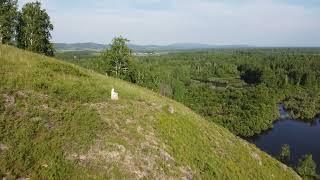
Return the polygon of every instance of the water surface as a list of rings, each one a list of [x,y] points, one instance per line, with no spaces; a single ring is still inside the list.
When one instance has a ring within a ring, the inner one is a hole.
[[[274,128],[254,137],[250,138],[249,141],[254,144],[262,150],[275,157],[278,156],[282,145],[286,144],[290,145],[291,155],[291,159],[289,162],[290,165],[295,167],[298,163],[299,158],[300,158],[307,154],[312,154],[314,160],[318,165],[317,171],[320,172],[320,119],[316,118],[312,123],[308,123],[301,121],[294,120],[289,118],[287,113],[281,104],[280,109],[281,119],[274,123]]]

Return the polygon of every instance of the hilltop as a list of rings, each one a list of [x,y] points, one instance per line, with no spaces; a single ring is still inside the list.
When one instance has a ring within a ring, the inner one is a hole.
[[[49,178],[63,179],[72,178],[152,178],[167,179],[171,178],[204,179],[299,179],[298,175],[290,168],[282,164],[254,146],[234,135],[224,128],[209,122],[181,104],[148,90],[120,80],[104,76],[68,63],[7,46],[0,46],[0,177],[44,179]],[[121,97],[119,101],[110,101],[110,91],[114,87]]]

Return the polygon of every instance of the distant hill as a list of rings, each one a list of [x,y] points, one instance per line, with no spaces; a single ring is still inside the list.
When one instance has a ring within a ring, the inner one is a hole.
[[[0,177],[6,179],[180,179],[297,179],[301,179],[292,169],[279,162],[246,141],[232,134],[228,130],[206,120],[181,104],[146,89],[121,80],[105,76],[77,66],[51,58],[7,46],[0,45]],[[116,101],[110,100],[110,91],[114,87],[119,94],[120,99]]]
[[[94,43],[54,43],[54,46],[57,51],[100,51],[107,48],[108,46],[106,45]]]
[[[129,47],[135,51],[136,52],[158,51],[170,51],[189,50],[205,49],[224,48],[247,48],[251,46],[243,45],[213,45],[194,43],[174,43],[176,44],[164,45],[145,45],[129,44]],[[55,43],[54,46],[57,51],[100,51],[109,47],[109,45],[94,43]]]

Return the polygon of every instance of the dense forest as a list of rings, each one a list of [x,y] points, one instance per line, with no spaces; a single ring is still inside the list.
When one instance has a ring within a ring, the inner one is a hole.
[[[272,123],[279,118],[278,104],[283,103],[293,118],[309,121],[320,112],[320,96],[319,92],[320,66],[320,49],[314,48],[282,48],[274,49],[270,48],[260,49],[253,48],[251,49],[220,49],[201,51],[193,51],[141,57],[125,55],[130,59],[125,72],[120,78],[153,90],[184,104],[205,117],[210,121],[217,123],[227,128],[237,135],[247,137],[257,134],[272,127]],[[82,58],[78,58],[77,53],[73,54],[69,52],[57,54],[59,58],[70,61],[103,74],[107,73],[112,76],[118,76],[107,71],[115,64],[110,63],[107,53],[86,55],[82,54]]]

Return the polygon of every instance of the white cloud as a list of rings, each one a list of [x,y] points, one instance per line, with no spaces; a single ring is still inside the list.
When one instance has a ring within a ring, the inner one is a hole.
[[[75,6],[72,10],[60,10],[59,4],[52,0],[43,0],[44,5],[48,10],[52,18],[55,28],[53,33],[54,41],[59,42],[79,42],[90,41],[106,43],[111,41],[112,38],[117,35],[122,35],[132,40],[136,43],[151,44],[164,44],[176,42],[197,42],[215,44],[243,44],[275,46],[287,45],[296,46],[308,45],[313,46],[320,45],[320,12],[318,8],[308,9],[306,7],[281,3],[270,0],[246,0],[239,2],[235,2],[200,0],[168,0],[162,1],[158,0],[137,0],[133,1],[125,0],[120,0],[115,4],[111,0],[92,1],[90,7]],[[150,8],[133,6],[132,3],[145,3],[148,1]],[[168,3],[168,6],[156,9],[150,7],[155,4],[162,3]]]

